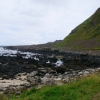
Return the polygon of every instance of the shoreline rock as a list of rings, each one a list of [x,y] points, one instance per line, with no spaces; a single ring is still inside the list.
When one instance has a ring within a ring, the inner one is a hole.
[[[74,71],[74,70],[71,72],[66,72],[62,74],[60,73],[53,74],[49,73],[47,73],[43,76],[38,76],[39,71],[34,71],[29,74],[28,72],[27,76],[25,72],[24,75],[26,75],[26,79],[24,80],[20,79],[22,78],[12,80],[0,80],[0,93],[3,94],[14,94],[18,95],[19,94],[25,90],[26,90],[32,87],[37,87],[37,89],[42,87],[43,86],[50,86],[57,85],[59,86],[65,84],[70,83],[74,81],[79,78],[85,77],[91,75],[91,74],[100,72],[100,66],[99,68],[93,69],[94,68],[90,69],[86,69],[81,71]],[[21,78],[23,75],[23,73],[19,73],[20,75]],[[32,74],[33,73],[35,74]]]
[[[78,78],[84,77],[90,75],[90,74],[100,72],[100,56],[84,54],[78,54],[68,53],[56,51],[52,52],[53,51],[47,52],[47,51],[40,55],[32,55],[32,58],[28,58],[28,59],[23,58],[23,54],[18,54],[17,57],[10,57],[0,56],[0,80],[2,84],[10,84],[6,87],[3,87],[1,84],[0,91],[1,93],[5,93],[5,94],[9,93],[13,93],[17,95],[21,92],[32,87],[36,87],[39,88],[46,85],[52,86],[53,85],[60,85],[69,83],[74,81]],[[20,82],[17,82],[22,84],[11,83],[15,80]],[[34,57],[39,59],[40,60],[35,60]],[[8,79],[10,81],[12,81],[7,83]],[[24,83],[25,81],[27,83]],[[6,79],[7,81],[4,80]],[[21,83],[22,81],[23,83]],[[28,55],[28,52],[27,53]],[[25,54],[24,55],[25,57]],[[57,66],[58,65],[60,66]]]

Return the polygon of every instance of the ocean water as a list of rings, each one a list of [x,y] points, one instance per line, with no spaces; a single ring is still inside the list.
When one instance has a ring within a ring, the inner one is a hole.
[[[6,56],[7,57],[8,56],[13,57],[17,57],[17,54],[20,54],[25,56],[21,56],[25,59],[30,59],[28,58],[34,59],[38,61],[39,61],[39,58],[36,57],[36,55],[42,55],[40,54],[29,52],[23,52],[16,50],[7,49],[2,47],[0,47],[0,56]],[[54,63],[55,65],[55,67],[58,67],[64,64],[63,63],[62,61],[58,59],[58,61]],[[47,62],[45,63],[53,63],[49,61]]]

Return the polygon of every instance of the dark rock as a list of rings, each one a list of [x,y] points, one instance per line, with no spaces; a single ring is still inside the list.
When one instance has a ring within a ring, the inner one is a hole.
[[[4,75],[3,74],[2,79],[9,79],[9,76],[8,75]]]
[[[18,91],[14,94],[17,96],[18,96],[22,93],[19,91]]]
[[[31,84],[30,83],[23,85],[27,88],[30,88],[31,86]]]
[[[55,69],[57,72],[58,73],[64,73],[66,71],[66,67],[62,66],[58,67],[55,67]]]
[[[47,69],[45,68],[39,68],[39,72],[43,73],[47,73]]]

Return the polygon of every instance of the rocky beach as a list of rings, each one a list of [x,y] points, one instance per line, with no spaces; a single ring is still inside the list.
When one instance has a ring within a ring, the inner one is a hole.
[[[74,81],[79,78],[87,76],[91,74],[100,72],[100,56],[98,55],[83,54],[77,53],[72,53],[60,52],[59,50],[49,51],[48,52],[44,50],[38,51],[30,52],[26,51],[14,50],[8,49],[1,47],[0,50],[0,93],[7,94],[15,94],[17,95],[24,91],[32,87],[40,88],[43,86],[49,85],[49,86],[66,84]]]

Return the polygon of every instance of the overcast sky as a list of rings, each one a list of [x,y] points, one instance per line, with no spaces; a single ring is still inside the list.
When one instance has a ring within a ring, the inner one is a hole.
[[[23,45],[40,44],[48,42],[51,42],[56,40],[60,40],[64,38],[71,32],[71,30],[81,23],[93,14],[100,6],[100,0],[0,0],[0,45]]]

